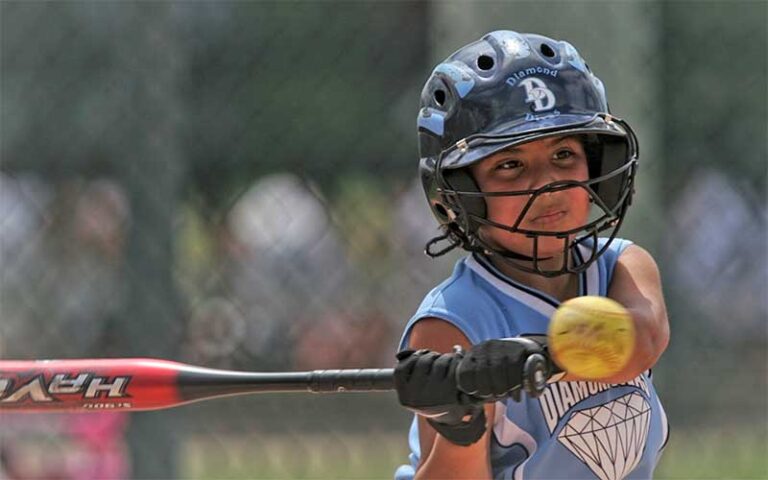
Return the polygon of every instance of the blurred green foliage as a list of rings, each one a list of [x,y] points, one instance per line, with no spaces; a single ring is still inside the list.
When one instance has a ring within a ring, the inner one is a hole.
[[[672,202],[680,191],[681,180],[702,169],[712,168],[722,172],[738,183],[746,183],[764,200],[766,193],[766,161],[768,157],[768,143],[766,139],[766,120],[768,100],[766,51],[768,44],[767,13],[768,3],[761,1],[712,2],[708,1],[675,2],[663,2],[663,33],[659,53],[663,55],[661,106],[665,109],[663,135],[666,174],[662,180],[665,193]]]

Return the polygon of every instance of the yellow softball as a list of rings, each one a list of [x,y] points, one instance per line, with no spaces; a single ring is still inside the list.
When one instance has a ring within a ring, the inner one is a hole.
[[[635,342],[635,328],[630,314],[625,307],[612,299],[596,296],[581,296],[563,302],[553,315],[550,321],[548,332],[549,351],[556,363],[567,372],[587,380],[599,380],[614,375],[624,367],[632,356]]]

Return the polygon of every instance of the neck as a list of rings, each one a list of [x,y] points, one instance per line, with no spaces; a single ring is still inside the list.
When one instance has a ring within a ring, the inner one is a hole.
[[[516,282],[520,283],[545,293],[562,302],[578,295],[578,275],[574,274],[565,274],[554,277],[546,277],[533,273],[526,272],[512,266],[509,261],[497,255],[492,255],[487,258],[497,269]],[[562,265],[562,258],[548,258],[550,259],[540,261],[540,265],[543,269],[550,268],[556,268]]]

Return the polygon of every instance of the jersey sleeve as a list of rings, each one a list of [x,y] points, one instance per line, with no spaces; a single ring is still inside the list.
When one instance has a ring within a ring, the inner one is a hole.
[[[602,256],[605,270],[606,288],[609,286],[612,280],[612,276],[618,259],[626,248],[633,244],[633,242],[629,240],[619,238],[615,238],[611,243],[606,251]],[[608,239],[606,238],[599,238],[599,248],[601,248]]]

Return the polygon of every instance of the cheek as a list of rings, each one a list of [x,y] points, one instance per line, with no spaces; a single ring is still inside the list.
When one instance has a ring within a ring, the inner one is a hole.
[[[589,216],[591,206],[589,193],[585,190],[580,188],[574,190],[569,196],[568,202],[571,207],[571,211],[576,224],[584,224]]]
[[[486,197],[487,213],[488,219],[492,221],[510,226],[514,224],[525,206],[527,197],[520,196],[514,197]]]

